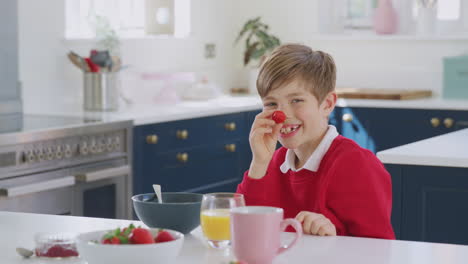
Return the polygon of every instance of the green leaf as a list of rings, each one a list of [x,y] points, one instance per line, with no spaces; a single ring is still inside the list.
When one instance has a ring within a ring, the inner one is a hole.
[[[119,238],[117,239],[119,239],[121,244],[129,244],[129,238],[125,236],[121,235],[117,237]]]
[[[237,43],[247,31],[253,29],[258,23],[260,19],[260,17],[256,17],[258,18],[251,19],[247,21],[244,25],[235,41]]]
[[[265,57],[267,52],[272,50],[276,47],[280,45],[279,39],[275,36],[268,33],[269,26],[260,21],[260,17],[256,17],[256,18],[248,20],[244,25],[242,29],[234,42],[236,43],[243,37],[247,35],[245,42],[244,61],[244,65],[247,65],[251,60],[263,58]]]
[[[114,235],[113,233],[108,233],[103,236],[103,240],[111,239],[115,236]]]
[[[254,59],[258,59],[266,53],[267,49],[263,48],[261,48],[256,50],[252,53],[251,58]]]

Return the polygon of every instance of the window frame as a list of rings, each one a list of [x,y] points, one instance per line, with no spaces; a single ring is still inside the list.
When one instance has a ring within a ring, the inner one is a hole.
[[[65,0],[65,30],[64,35],[65,39],[92,39],[96,37],[93,28],[90,24],[89,16],[93,11],[93,7],[97,15],[105,17],[111,22],[112,28],[116,31],[120,38],[167,38],[185,38],[189,37],[192,29],[191,16],[191,0],[169,0],[174,2],[174,32],[171,34],[147,34],[145,31],[145,0]],[[111,3],[114,7],[115,13],[104,13],[99,10],[99,6],[107,5]]]

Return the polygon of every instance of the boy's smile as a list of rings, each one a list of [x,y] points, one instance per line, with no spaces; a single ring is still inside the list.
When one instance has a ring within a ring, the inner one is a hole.
[[[280,131],[280,137],[285,138],[294,136],[298,131],[301,125],[295,124],[286,124],[284,125],[283,125]]]

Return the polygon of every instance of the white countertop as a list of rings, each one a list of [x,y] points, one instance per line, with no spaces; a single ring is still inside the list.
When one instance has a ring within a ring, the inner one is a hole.
[[[141,125],[171,121],[225,114],[255,110],[263,108],[260,98],[256,95],[234,96],[225,95],[214,99],[199,101],[184,101],[174,104],[147,105],[141,104],[126,105],[122,106],[119,111],[113,112],[77,112],[76,110],[58,109],[55,111],[30,113],[33,114],[64,115],[73,116],[77,116],[105,121],[126,120],[133,120],[135,125]],[[337,103],[338,107],[358,107],[383,108],[433,109],[450,110],[468,110],[468,100],[447,100],[434,97],[435,98],[408,100],[381,100],[359,99],[339,99]]]
[[[465,264],[468,257],[468,246],[432,243],[399,241],[376,239],[345,237],[318,237],[305,235],[295,247],[276,258],[273,264],[300,263],[329,263],[382,264],[421,263],[428,264],[437,263],[452,264],[461,263]],[[57,264],[68,263],[87,263],[81,259],[48,261],[38,258],[23,259],[15,251],[16,247],[34,248],[33,235],[37,232],[84,232],[126,226],[131,221],[77,217],[18,213],[0,212],[0,233],[2,237],[0,241],[0,264],[51,263]],[[186,235],[183,248],[175,264],[227,264],[234,258],[231,252],[221,251],[207,248],[200,236],[198,228],[192,234]],[[291,234],[285,233],[286,239]]]
[[[437,97],[433,97],[431,98],[425,98],[409,100],[384,100],[362,99],[338,99],[337,106],[344,107],[361,107],[384,108],[391,108],[414,109],[422,109],[445,110],[468,110],[468,100],[460,100],[444,99]]]
[[[384,163],[391,164],[397,164],[435,166],[468,168],[468,129],[461,130],[442,135],[408,144],[382,151],[377,153],[377,157]]]

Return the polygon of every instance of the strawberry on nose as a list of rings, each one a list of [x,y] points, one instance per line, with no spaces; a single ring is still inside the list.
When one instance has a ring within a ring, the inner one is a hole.
[[[286,116],[284,112],[280,111],[274,111],[272,115],[272,118],[277,124],[282,123],[286,120]]]

